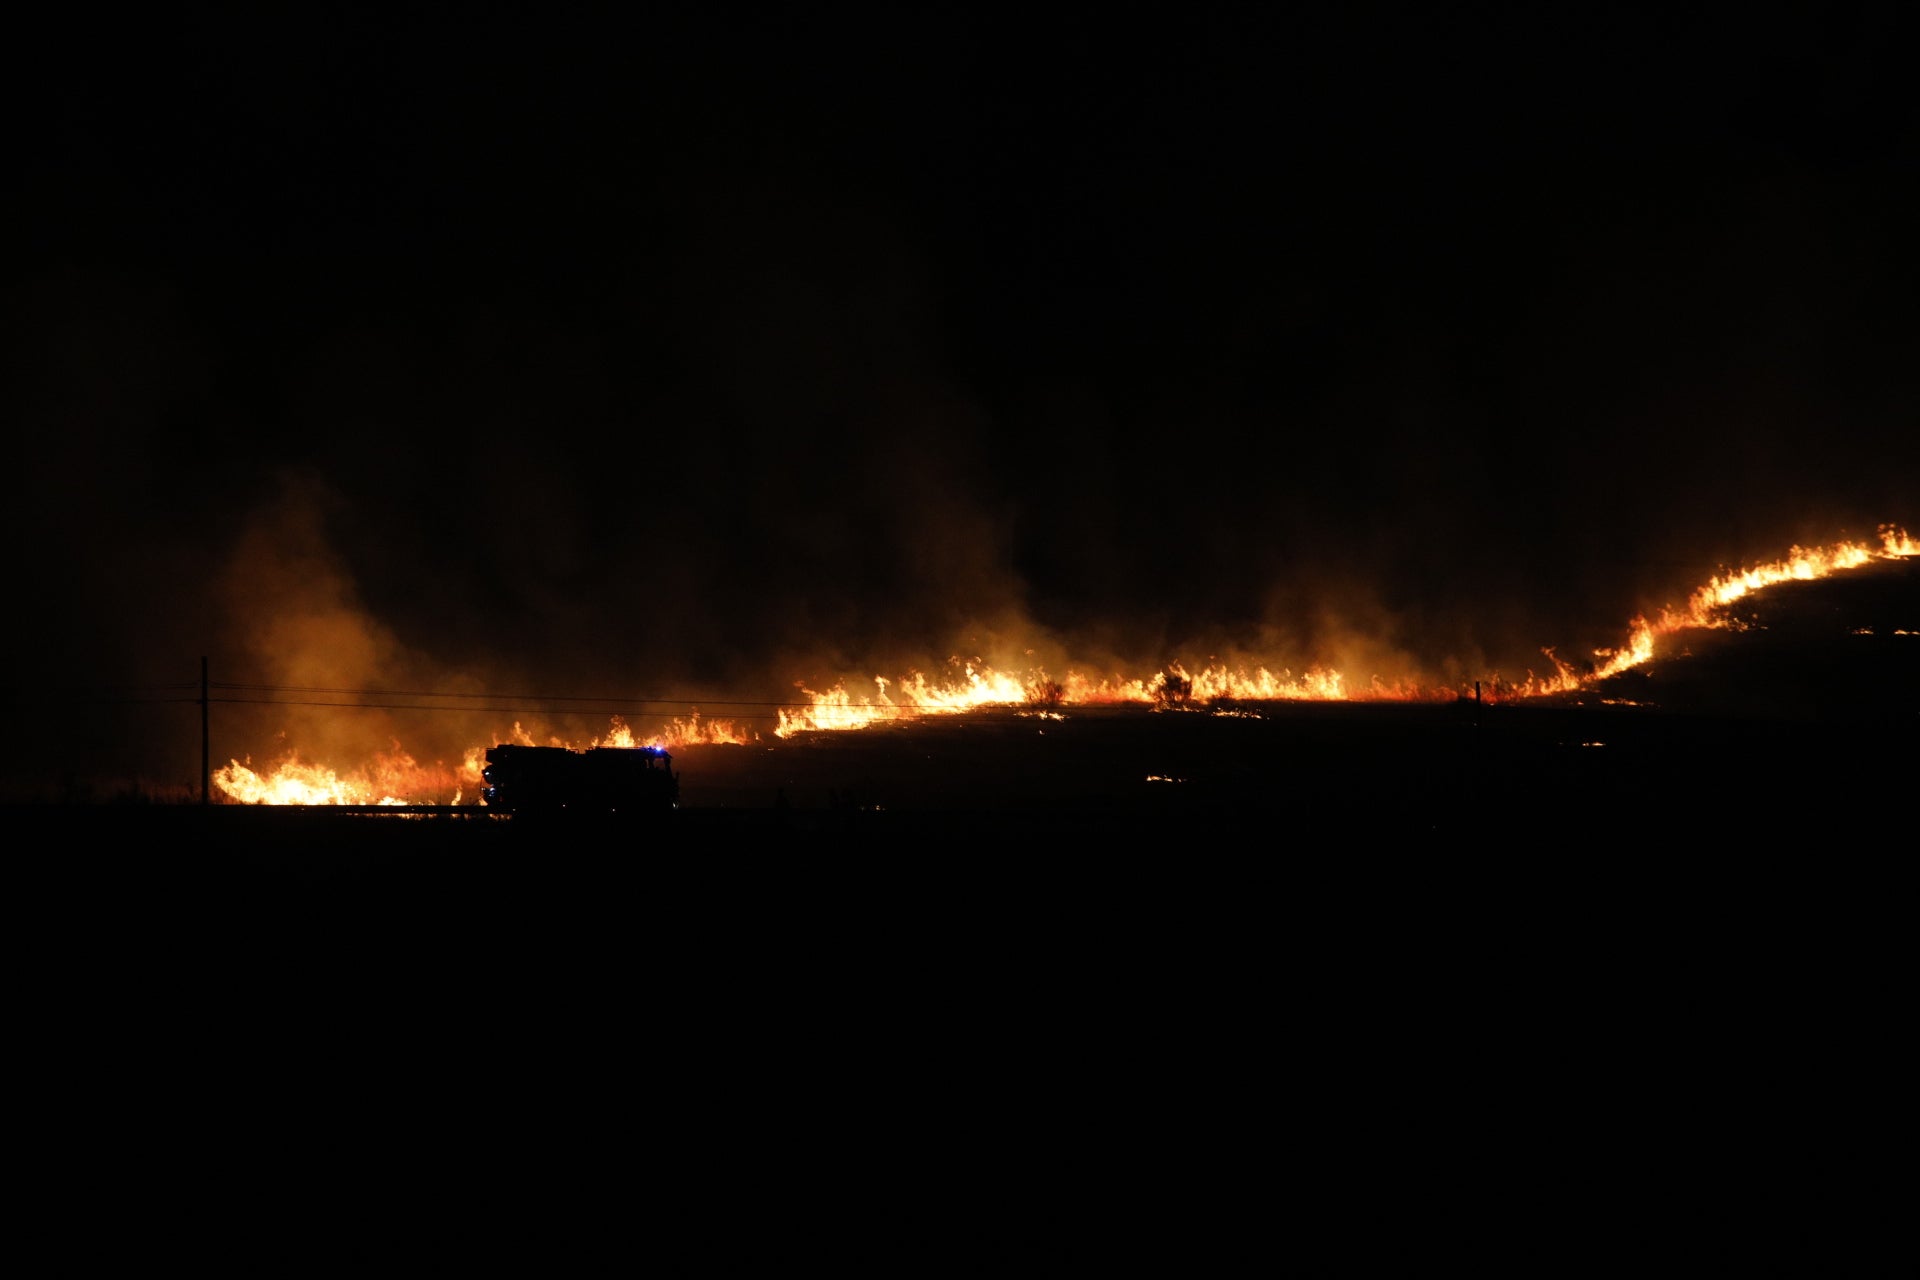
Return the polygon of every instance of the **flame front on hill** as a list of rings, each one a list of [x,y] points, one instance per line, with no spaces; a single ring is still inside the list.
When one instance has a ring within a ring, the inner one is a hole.
[[[915,671],[899,678],[873,677],[871,693],[856,693],[840,681],[818,692],[802,684],[798,704],[778,709],[773,736],[781,740],[805,733],[854,731],[885,723],[999,707],[1056,718],[1075,708],[1126,705],[1244,715],[1249,704],[1284,702],[1443,702],[1484,695],[1490,701],[1513,701],[1579,692],[1653,660],[1663,639],[1686,630],[1737,627],[1729,607],[1781,583],[1815,581],[1881,561],[1920,557],[1920,542],[1902,529],[1885,526],[1876,542],[1845,541],[1821,548],[1794,547],[1781,559],[1714,576],[1676,607],[1632,619],[1622,645],[1594,653],[1594,663],[1578,668],[1545,649],[1555,672],[1511,683],[1492,674],[1463,688],[1375,676],[1357,685],[1331,666],[1310,665],[1298,673],[1283,664],[1172,663],[1148,675],[1102,674],[1071,667],[1058,676],[1041,669],[1018,674],[975,662],[955,662],[953,675],[943,681]],[[358,768],[343,769],[291,756],[267,770],[237,760],[214,772],[212,782],[228,800],[251,804],[458,804],[477,792],[484,750],[497,742],[539,746],[540,741],[518,721],[509,730],[466,751],[459,765],[422,765],[397,746]],[[744,745],[760,740],[757,732],[731,722],[694,716],[672,720],[650,735],[640,735],[617,716],[606,734],[579,743],[550,735],[543,744],[581,750],[600,746],[681,748],[692,745]]]

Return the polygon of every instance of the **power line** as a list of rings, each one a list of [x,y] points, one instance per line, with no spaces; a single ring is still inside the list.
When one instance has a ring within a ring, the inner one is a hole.
[[[443,712],[565,716],[634,714],[630,710],[602,707],[559,708],[517,705],[452,707],[440,705],[390,702],[348,702],[274,698],[216,698],[208,700],[217,705],[249,705],[315,707],[337,709],[381,709]],[[811,706],[804,703],[735,703],[717,705],[759,708],[763,710],[731,713],[735,715],[765,717],[778,710]],[[691,714],[702,715],[700,706],[677,704],[663,704],[668,707],[686,706]]]
[[[237,692],[303,694],[361,698],[423,698],[449,700],[501,700],[518,704],[586,703],[598,707],[614,706],[643,708],[724,706],[729,707],[788,707],[813,705],[809,701],[727,700],[650,698],[607,695],[570,695],[484,692],[480,693],[445,693],[433,691],[369,689],[210,682],[209,689]]]
[[[272,684],[223,682],[214,681],[208,686],[213,689],[364,696],[435,698],[440,699],[469,699],[502,698],[518,701],[563,702],[567,701],[616,702],[677,702],[685,700],[624,697],[610,695],[573,695],[484,692],[460,692],[350,688],[319,686],[289,686]]]
[[[122,695],[82,690],[25,697],[9,696],[0,699],[0,705],[14,709],[70,708],[77,705],[96,706],[127,706],[194,705],[201,700],[197,697],[154,697]]]
[[[711,709],[726,709],[733,714],[763,714],[783,710],[815,710],[821,706],[815,698],[781,700],[640,698],[603,695],[513,694],[374,689],[324,686],[290,686],[258,683],[210,682],[208,688],[232,693],[301,694],[352,700],[340,701],[287,697],[209,697],[220,704],[308,706],[348,709],[378,709],[559,715],[608,714],[704,714]],[[914,714],[957,709],[902,702],[857,702],[846,704],[849,709]],[[491,701],[492,705],[448,706],[445,701]],[[436,699],[425,703],[371,700],[367,699]]]
[[[377,700],[396,696],[435,697],[440,695],[341,689],[308,689],[286,686],[209,684],[210,690],[335,694],[341,700],[270,696],[258,697],[216,696],[210,692],[204,702],[214,705],[284,706],[350,710],[394,710],[470,714],[500,714],[557,716],[664,716],[710,718],[771,718],[783,711],[871,712],[881,715],[957,714],[969,708],[923,705],[910,702],[855,702],[825,706],[811,700],[712,700],[691,701],[594,699],[589,697],[513,700],[474,705]],[[120,706],[170,706],[202,704],[200,697],[149,697],[71,690],[34,696],[0,698],[0,704],[15,709],[67,708],[77,705]],[[1025,704],[990,703],[976,709],[986,711]],[[477,700],[497,695],[460,694],[445,696]],[[569,702],[577,705],[540,705],[544,702]]]

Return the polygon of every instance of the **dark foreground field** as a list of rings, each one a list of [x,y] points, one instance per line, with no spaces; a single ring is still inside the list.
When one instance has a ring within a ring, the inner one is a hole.
[[[1457,1261],[1484,1275],[1722,1269],[1730,1253],[1865,1271],[1855,1245],[1905,1209],[1896,1175],[1911,1145],[1915,783],[1920,771],[1913,626],[1778,643],[1700,635],[1692,653],[1573,705],[1312,706],[1033,717],[1004,713],[756,746],[682,751],[682,809],[623,820],[181,806],[22,807],[1,812],[13,982],[8,1024],[18,1161],[85,1240],[106,1229],[198,1251],[236,1217],[287,1223],[284,1248],[353,1235],[372,1218],[431,1224],[449,1246],[536,1266],[656,1260],[669,1245],[721,1259],[748,1247],[918,1271],[942,1260],[1125,1258],[1170,1272],[1293,1265],[1361,1275]]]
[[[1893,1220],[1896,1184],[1867,1172],[1903,1157],[1911,1081],[1913,748],[1899,724],[1745,723],[1576,707],[1476,714],[1462,708],[1300,708],[1260,721],[1187,714],[1056,722],[1001,717],[683,757],[687,808],[643,822],[153,806],[6,812],[15,1154],[73,1226],[197,1248],[242,1213],[294,1249],[357,1238],[374,1220],[529,1266],[645,1260],[664,1250],[895,1262],[1121,1255],[1169,1271],[1296,1263],[1357,1273],[1467,1259],[1479,1274],[1605,1273],[1683,1258],[1710,1268],[1735,1250],[1836,1258],[1835,1220]]]
[[[228,928],[391,931],[401,938],[469,928],[487,945],[490,919],[507,931],[664,936],[709,912],[724,921],[764,911],[770,936],[815,919],[991,919],[1045,901],[1104,903],[1096,912],[1164,931],[1174,924],[1152,918],[1184,901],[1196,918],[1231,922],[1321,893],[1435,900],[1476,914],[1530,885],[1572,900],[1657,905],[1688,892],[1733,892],[1764,870],[1818,884],[1893,883],[1913,857],[1912,779],[1920,775],[1920,749],[1908,714],[1773,718],[1673,711],[1592,699],[1581,705],[1291,705],[1250,710],[1081,713],[1060,720],[1006,712],[680,754],[683,805],[674,811],[639,815],[496,814],[481,808],[399,811],[179,805],[31,806],[6,811],[15,902],[113,918],[127,932]]]

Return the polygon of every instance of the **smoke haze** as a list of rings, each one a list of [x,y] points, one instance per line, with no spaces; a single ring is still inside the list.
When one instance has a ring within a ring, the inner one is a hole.
[[[1475,29],[1412,6],[1361,6],[1345,17],[1199,15],[1150,30],[934,13],[879,29],[827,19],[472,18],[452,30],[394,15],[311,28],[288,17],[198,18],[101,42],[47,19],[24,34],[21,250],[0,292],[8,343],[9,686],[31,724],[15,776],[187,779],[199,753],[193,707],[124,703],[112,691],[214,679],[287,688],[646,699],[711,709],[960,660],[1134,677],[1207,658],[1451,684],[1618,642],[1631,616],[1682,596],[1714,570],[1898,524],[1920,528],[1915,112],[1878,7],[1845,9],[1813,30],[1743,12],[1738,23],[1530,17]],[[507,720],[479,699],[462,712],[223,707],[225,757],[293,748],[321,759],[390,748],[449,762]]]

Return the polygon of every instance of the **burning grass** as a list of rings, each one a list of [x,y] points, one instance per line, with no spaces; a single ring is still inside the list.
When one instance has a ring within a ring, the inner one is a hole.
[[[820,686],[801,684],[795,701],[777,709],[771,735],[780,740],[803,734],[854,731],[881,724],[986,709],[1003,709],[1057,718],[1078,709],[1117,705],[1244,716],[1262,704],[1293,702],[1513,702],[1585,691],[1649,663],[1669,638],[1687,630],[1738,628],[1732,607],[1780,583],[1813,581],[1882,561],[1920,557],[1920,542],[1903,530],[1886,525],[1876,541],[1845,541],[1821,548],[1794,547],[1780,559],[1714,575],[1682,603],[1632,620],[1621,643],[1576,664],[1542,649],[1552,671],[1512,681],[1493,671],[1463,684],[1374,675],[1354,681],[1334,665],[1179,660],[1144,675],[1074,666],[1017,670],[955,657],[936,675],[920,669],[896,676],[845,677]],[[607,732],[582,742],[551,734],[539,738],[519,722],[469,749],[458,764],[416,762],[398,743],[360,767],[342,769],[290,754],[269,767],[234,760],[216,772],[213,782],[228,800],[253,804],[474,804],[483,750],[498,741],[571,747],[745,745],[759,741],[759,732],[735,721],[705,719],[696,714],[669,721],[653,734],[639,734],[617,716]]]

